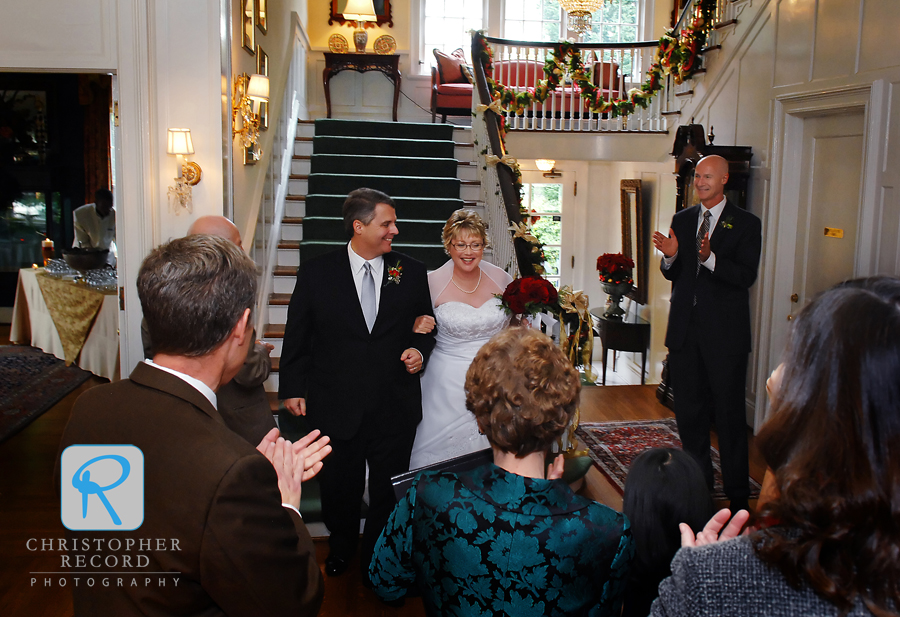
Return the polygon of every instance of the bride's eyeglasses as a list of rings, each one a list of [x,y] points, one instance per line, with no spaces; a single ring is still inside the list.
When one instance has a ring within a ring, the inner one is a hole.
[[[483,250],[485,246],[485,244],[481,242],[474,242],[466,244],[466,243],[459,242],[451,244],[460,252],[462,252],[469,248],[474,252],[479,252]]]

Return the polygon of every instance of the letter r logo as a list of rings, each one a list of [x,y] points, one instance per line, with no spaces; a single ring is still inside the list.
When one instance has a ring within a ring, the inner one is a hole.
[[[61,457],[60,469],[61,499],[61,521],[69,530],[114,530],[129,531],[141,527],[144,514],[144,460],[142,450],[132,445],[72,445],[65,449]]]

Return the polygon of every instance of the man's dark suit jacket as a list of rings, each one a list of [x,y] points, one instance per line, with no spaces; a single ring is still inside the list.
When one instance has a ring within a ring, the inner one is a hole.
[[[378,314],[371,333],[367,328],[352,275],[347,246],[301,264],[291,300],[281,359],[279,386],[279,399],[302,397],[306,399],[307,415],[311,425],[334,439],[349,439],[357,433],[365,413],[377,412],[381,421],[403,430],[414,430],[421,419],[420,373],[409,374],[400,359],[404,349],[417,348],[426,362],[434,345],[434,333],[424,335],[412,333],[415,318],[421,315],[433,315],[425,267],[422,263],[396,252],[385,253]],[[388,281],[388,268],[399,263],[402,268],[399,284]]]
[[[692,310],[698,310],[710,342],[729,346],[735,352],[749,353],[751,346],[749,295],[748,289],[756,281],[761,249],[761,222],[756,216],[727,202],[716,226],[710,233],[711,250],[716,256],[716,265],[713,273],[702,265],[697,275],[696,235],[702,206],[696,205],[675,214],[672,221],[672,228],[678,241],[678,256],[669,269],[662,268],[663,275],[673,284],[665,345],[671,350],[679,350],[684,344]],[[696,296],[697,306],[692,305]]]
[[[173,615],[202,616],[316,615],[321,603],[324,589],[311,538],[298,514],[282,506],[274,467],[246,441],[230,430],[212,405],[201,393],[180,378],[140,362],[128,379],[89,390],[78,398],[62,439],[60,452],[72,444],[135,444],[144,454],[145,521],[137,530],[126,532],[67,532],[68,538],[119,538],[151,538],[178,539],[180,550],[157,550],[152,542],[147,566],[138,570],[181,573],[177,587],[170,576],[151,575],[152,584],[131,586],[126,576],[124,586],[73,587],[75,614],[87,616]],[[166,578],[165,586],[157,586],[158,578]]]

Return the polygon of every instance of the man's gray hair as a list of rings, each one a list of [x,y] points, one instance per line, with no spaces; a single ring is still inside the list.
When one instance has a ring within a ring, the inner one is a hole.
[[[138,275],[137,286],[143,312],[155,353],[195,357],[206,355],[224,342],[247,308],[252,309],[257,298],[257,265],[238,247],[228,240],[214,236],[199,234],[173,240],[156,248],[143,261]]]

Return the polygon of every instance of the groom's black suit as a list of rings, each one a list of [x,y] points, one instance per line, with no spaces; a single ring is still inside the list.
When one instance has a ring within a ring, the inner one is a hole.
[[[737,502],[746,501],[749,494],[748,479],[748,454],[745,412],[745,385],[748,355],[751,344],[749,288],[756,280],[761,250],[761,221],[755,216],[727,202],[714,229],[710,229],[710,248],[716,259],[714,272],[701,265],[697,273],[696,237],[703,208],[697,205],[674,214],[671,227],[678,241],[677,257],[668,269],[662,267],[663,276],[673,282],[667,332],[665,344],[668,348],[677,423],[684,448],[700,465],[710,484],[712,480],[710,453],[710,407],[714,413],[722,462],[724,488],[727,496]]]
[[[365,484],[365,462],[369,463],[369,506],[361,554],[363,568],[367,568],[373,547],[395,504],[390,477],[407,470],[417,424],[422,419],[420,373],[409,374],[400,358],[405,349],[416,348],[426,361],[434,346],[434,334],[413,334],[414,320],[421,315],[433,315],[425,265],[397,252],[383,254],[384,264],[377,318],[370,333],[367,328],[353,278],[346,245],[337,250],[304,263],[299,269],[297,283],[290,303],[280,370],[279,399],[305,397],[308,423],[332,438],[333,450],[318,477],[322,490],[323,517],[331,533],[330,544],[333,553],[349,556],[354,551],[358,537],[360,506]],[[402,270],[398,284],[388,280],[388,268],[399,264]]]

